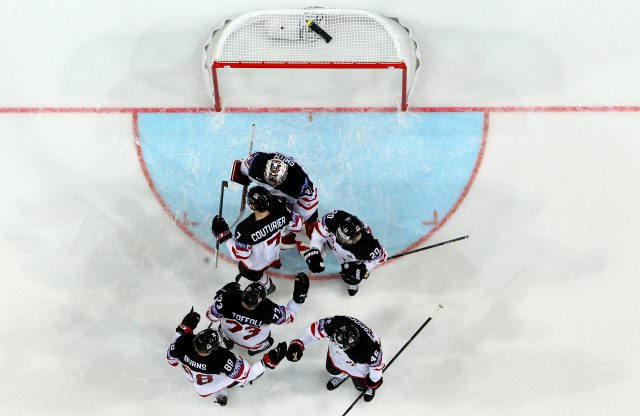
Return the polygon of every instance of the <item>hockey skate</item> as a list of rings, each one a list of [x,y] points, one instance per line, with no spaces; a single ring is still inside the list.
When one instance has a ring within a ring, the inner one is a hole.
[[[340,376],[333,377],[327,382],[326,386],[329,391],[332,391],[339,387],[348,377],[347,373],[342,375]]]
[[[274,342],[273,338],[270,335],[265,341],[259,345],[257,349],[249,350],[248,351],[248,355],[250,356],[254,356],[264,351],[265,351],[272,346]]]
[[[364,393],[364,398],[365,402],[369,402],[372,401],[375,395],[375,390],[370,388],[368,388]]]

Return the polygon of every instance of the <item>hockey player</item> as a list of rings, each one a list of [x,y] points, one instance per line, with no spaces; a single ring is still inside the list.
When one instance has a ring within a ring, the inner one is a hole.
[[[222,406],[227,405],[228,389],[238,385],[242,386],[252,382],[264,373],[265,368],[275,369],[285,356],[287,345],[283,342],[263,356],[261,361],[251,364],[241,357],[237,356],[227,349],[218,346],[219,341],[217,332],[209,328],[201,331],[196,336],[193,332],[200,319],[200,315],[192,309],[176,329],[177,334],[167,350],[166,357],[170,365],[175,366],[180,365],[186,374],[187,380],[191,382],[199,395],[203,397],[214,395],[216,402]]]
[[[236,160],[232,168],[231,180],[245,185],[251,180],[265,187],[273,195],[285,198],[294,211],[301,216],[305,223],[307,236],[311,235],[313,224],[318,219],[318,197],[317,190],[300,164],[292,157],[279,153],[254,152],[242,161]],[[295,244],[295,237],[292,233],[285,237],[285,243],[289,246]]]
[[[341,266],[340,274],[343,280],[348,286],[348,294],[353,297],[358,291],[360,282],[368,277],[371,271],[387,258],[387,252],[373,236],[370,228],[364,224],[355,216],[344,211],[337,210],[323,216],[321,220],[316,223],[311,238],[310,249],[302,253],[312,274],[324,271],[324,265],[321,251],[325,243],[332,249]]]
[[[238,266],[240,276],[244,277],[253,282],[259,282],[266,288],[267,294],[273,293],[275,286],[265,271],[271,267],[280,268],[280,249],[282,234],[289,232],[299,232],[302,228],[302,220],[300,216],[291,210],[283,203],[276,200],[264,186],[254,186],[248,191],[247,202],[253,213],[238,224],[233,239],[228,225],[224,219],[216,215],[212,222],[212,231],[220,244],[226,243],[233,258],[239,261]]]
[[[205,316],[214,322],[220,322],[219,330],[226,347],[231,350],[235,344],[248,349],[248,354],[252,356],[264,351],[272,346],[274,341],[271,335],[271,324],[279,325],[291,323],[305,301],[309,287],[309,280],[306,274],[300,272],[295,279],[292,299],[290,299],[286,306],[278,305],[266,297],[266,291],[260,283],[255,282],[250,284],[242,291],[238,282],[229,283],[217,292],[212,305],[208,309]]]
[[[327,389],[331,391],[339,387],[346,378],[350,377],[356,389],[364,392],[364,399],[368,402],[374,398],[376,389],[380,387],[383,381],[382,374],[386,365],[378,336],[369,328],[357,319],[352,317],[339,315],[321,319],[312,323],[301,338],[290,341],[286,356],[288,360],[295,362],[300,360],[306,347],[317,340],[326,338],[330,340],[326,360],[326,369],[332,377],[327,383]]]

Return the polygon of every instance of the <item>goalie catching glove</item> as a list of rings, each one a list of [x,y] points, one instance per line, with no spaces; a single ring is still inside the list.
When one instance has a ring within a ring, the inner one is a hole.
[[[317,248],[312,248],[304,253],[304,257],[309,269],[313,273],[319,273],[324,271],[324,265],[322,256]]]
[[[263,356],[262,362],[264,366],[271,369],[275,369],[280,362],[284,359],[287,353],[287,347],[286,342],[280,342],[278,345]]]
[[[194,311],[193,305],[191,310],[183,319],[181,323],[177,326],[176,331],[182,334],[191,334],[196,327],[200,319],[200,315]]]
[[[342,265],[342,269],[340,274],[344,282],[350,285],[356,285],[360,283],[363,279],[367,279],[369,275],[368,269],[364,263],[349,262]]]
[[[228,224],[226,222],[221,216],[216,215],[213,219],[211,227],[212,232],[215,236],[218,243],[221,244],[228,239],[231,238],[231,235]]]

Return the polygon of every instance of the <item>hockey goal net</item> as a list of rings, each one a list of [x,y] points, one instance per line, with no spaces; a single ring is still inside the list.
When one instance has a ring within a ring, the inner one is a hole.
[[[229,107],[292,107],[375,107],[394,106],[406,111],[411,87],[419,66],[419,55],[416,43],[407,28],[401,25],[397,19],[386,17],[370,11],[346,9],[307,8],[303,9],[262,10],[248,12],[230,20],[210,34],[204,48],[203,63],[206,82],[217,112]]]

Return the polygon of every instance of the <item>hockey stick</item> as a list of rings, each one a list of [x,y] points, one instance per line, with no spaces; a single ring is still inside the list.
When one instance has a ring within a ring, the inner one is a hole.
[[[221,219],[222,217],[223,203],[224,198],[224,194],[225,188],[229,187],[228,186],[228,182],[224,179],[221,184],[220,196],[219,207],[219,211],[218,215]],[[216,268],[218,267],[219,247],[219,243],[216,237],[216,245],[215,262],[214,267]]]
[[[411,254],[429,249],[455,242],[469,238],[469,237],[470,236],[467,235],[449,240],[435,244],[420,248],[403,253],[398,254],[391,256],[387,258],[387,261],[396,258]]]
[[[246,205],[246,199],[248,191],[248,185],[243,185],[242,198],[240,204],[240,210],[236,218],[229,228],[235,227],[235,226],[241,219],[244,213]],[[251,124],[250,141],[248,156],[251,155],[254,141],[255,123]]]
[[[430,315],[426,320],[418,329],[409,339],[403,346],[392,358],[387,365],[383,370],[383,374],[408,346],[419,334],[429,323],[433,319]],[[347,409],[342,415],[343,416],[347,415],[350,411],[364,395],[364,390],[360,394]],[[443,307],[441,304],[438,304],[435,310],[432,314],[434,318],[437,314]]]

